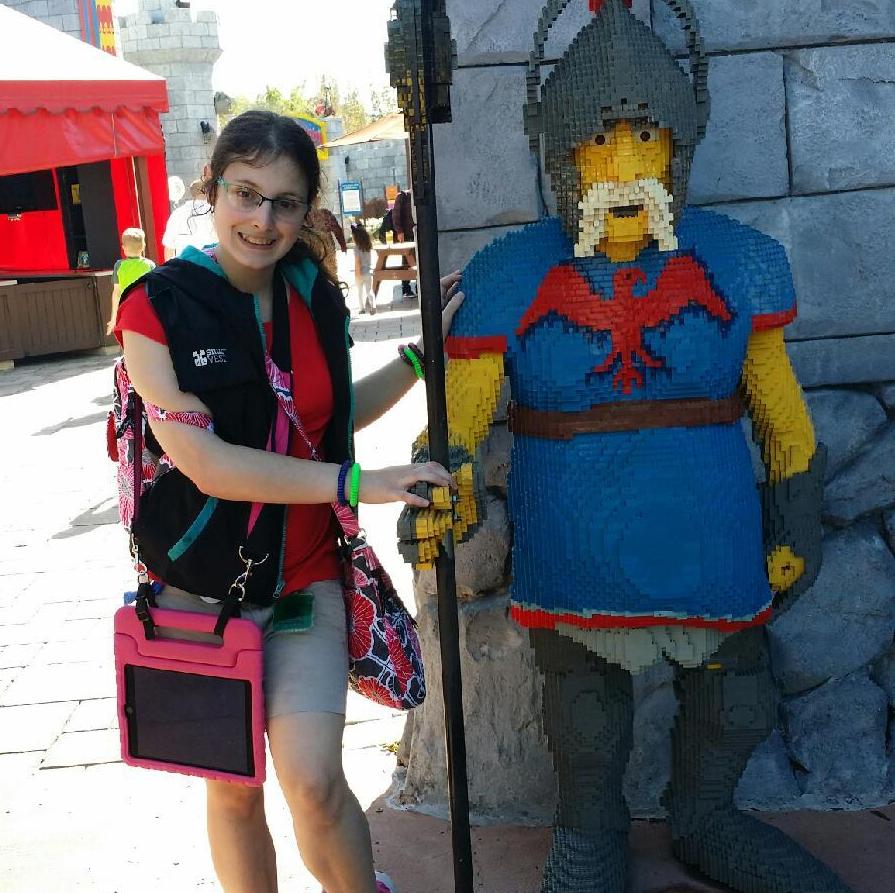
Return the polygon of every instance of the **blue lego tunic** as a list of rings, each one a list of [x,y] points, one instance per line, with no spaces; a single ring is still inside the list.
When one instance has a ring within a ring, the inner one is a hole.
[[[676,229],[678,250],[645,249],[631,263],[613,263],[601,254],[578,260],[558,219],[548,218],[501,239],[477,254],[464,272],[465,301],[454,322],[447,353],[461,358],[502,351],[514,401],[536,410],[574,412],[598,405],[694,398],[724,399],[736,395],[751,332],[783,325],[795,317],[795,297],[784,249],[773,239],[719,214],[686,208]],[[571,625],[591,629],[683,624],[731,631],[767,619],[772,598],[766,575],[759,502],[743,426],[735,423],[580,434],[567,441],[515,434],[511,458],[509,509],[514,527],[512,613],[525,626]]]

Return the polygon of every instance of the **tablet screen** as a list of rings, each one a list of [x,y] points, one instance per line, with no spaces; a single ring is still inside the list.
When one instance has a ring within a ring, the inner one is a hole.
[[[125,712],[127,717],[129,750],[132,757],[187,767],[227,772],[252,777],[255,771],[252,744],[252,688],[249,681],[128,665],[125,670],[126,701]]]

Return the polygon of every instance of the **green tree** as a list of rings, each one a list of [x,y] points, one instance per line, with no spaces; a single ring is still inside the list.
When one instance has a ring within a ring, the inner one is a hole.
[[[341,106],[337,113],[343,120],[345,132],[350,133],[360,129],[369,123],[369,116],[364,106],[356,89],[352,89],[341,103]]]
[[[396,91],[390,87],[385,87],[379,90],[371,89],[370,98],[370,103],[372,111],[371,116],[371,120],[376,120],[380,118],[394,113],[398,111],[397,98]]]

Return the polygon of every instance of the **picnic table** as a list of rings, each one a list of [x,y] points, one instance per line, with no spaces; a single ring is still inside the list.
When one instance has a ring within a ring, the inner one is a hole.
[[[397,243],[378,245],[374,246],[376,257],[373,273],[372,287],[374,295],[378,295],[378,287],[382,281],[415,281],[417,277],[416,242]],[[387,266],[387,260],[392,257],[397,257],[401,259],[401,266]]]

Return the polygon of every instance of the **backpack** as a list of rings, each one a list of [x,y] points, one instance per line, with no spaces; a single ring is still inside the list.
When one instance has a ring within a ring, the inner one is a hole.
[[[134,515],[134,503],[135,485],[139,475],[141,497],[159,476],[174,467],[173,462],[166,456],[153,435],[148,423],[143,401],[134,389],[126,369],[124,358],[120,357],[115,363],[113,379],[113,405],[108,414],[106,434],[108,457],[117,464],[117,482],[119,502],[119,518],[126,530],[130,531]],[[142,457],[141,467],[138,472],[134,461],[135,441],[139,441]]]

